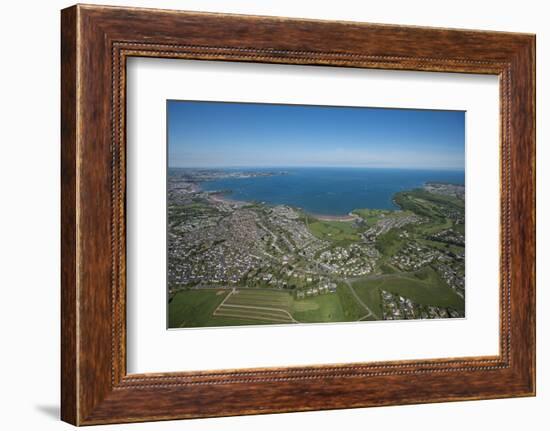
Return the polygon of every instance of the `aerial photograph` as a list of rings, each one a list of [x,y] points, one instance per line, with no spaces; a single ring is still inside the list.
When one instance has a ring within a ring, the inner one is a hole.
[[[257,325],[278,325],[438,319],[465,318],[465,112],[461,111],[167,100],[167,325],[168,329]]]

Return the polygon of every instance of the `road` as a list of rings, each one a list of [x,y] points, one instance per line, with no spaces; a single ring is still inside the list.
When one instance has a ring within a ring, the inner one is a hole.
[[[354,297],[357,301],[368,313],[368,314],[364,316],[359,320],[362,320],[368,317],[372,316],[376,318],[376,319],[380,319],[362,300],[357,294],[353,288],[349,280],[345,279],[343,280],[342,280],[348,287]]]

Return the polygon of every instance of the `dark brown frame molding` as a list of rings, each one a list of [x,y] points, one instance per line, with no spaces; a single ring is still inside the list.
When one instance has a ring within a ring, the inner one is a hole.
[[[397,26],[159,10],[77,5],[62,11],[61,42],[62,232],[61,419],[79,425],[204,417],[527,396],[535,395],[535,35]],[[501,225],[500,300],[500,352],[498,356],[277,368],[128,375],[126,371],[125,274],[125,133],[126,59],[130,56],[387,69],[492,74],[500,76],[501,196]]]

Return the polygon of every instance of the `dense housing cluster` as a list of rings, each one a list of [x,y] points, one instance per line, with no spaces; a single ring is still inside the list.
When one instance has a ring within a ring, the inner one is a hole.
[[[235,178],[250,178],[255,172],[191,170],[168,176],[168,282],[170,302],[170,326],[205,326],[239,324],[316,322],[362,320],[426,319],[464,316],[464,187],[459,185],[428,183],[424,188],[397,193],[394,200],[401,210],[356,209],[349,216],[326,218],[310,215],[299,209],[284,205],[271,205],[234,201],[226,197],[226,191],[207,192],[200,189],[200,182],[229,175]],[[260,175],[285,175],[263,171]]]

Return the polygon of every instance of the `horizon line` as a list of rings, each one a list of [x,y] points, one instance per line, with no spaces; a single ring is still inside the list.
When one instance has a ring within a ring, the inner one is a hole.
[[[411,170],[409,169],[426,170],[444,170],[465,171],[465,167],[438,167],[416,166],[368,166],[346,165],[204,165],[182,166],[173,166],[167,165],[168,169],[266,169],[299,168],[341,168],[364,169],[404,169]]]

